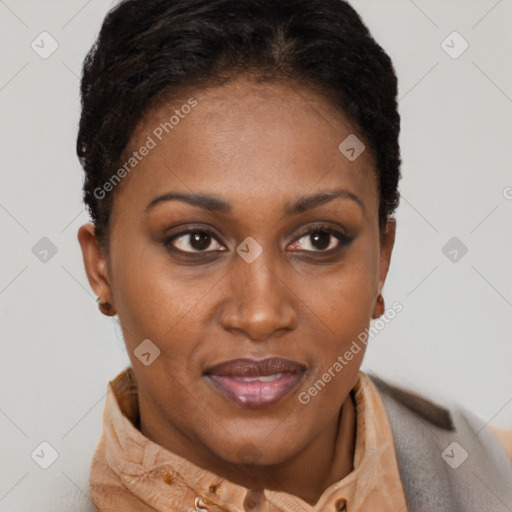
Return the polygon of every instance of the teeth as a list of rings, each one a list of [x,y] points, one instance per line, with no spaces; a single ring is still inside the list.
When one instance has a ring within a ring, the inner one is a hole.
[[[269,382],[277,379],[281,377],[282,375],[282,373],[278,373],[278,374],[266,376],[262,376],[258,378],[260,381],[265,382]]]
[[[251,377],[241,377],[237,379],[240,380],[244,382],[253,382],[259,380],[257,381],[264,382],[270,382],[274,380],[278,379],[282,376],[282,372],[277,374],[265,376]]]

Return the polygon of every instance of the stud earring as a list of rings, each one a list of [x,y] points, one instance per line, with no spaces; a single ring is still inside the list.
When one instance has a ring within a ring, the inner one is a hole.
[[[100,302],[100,298],[99,296],[96,300],[101,311],[105,313],[105,314],[109,314],[112,308],[112,306],[108,301],[102,302]]]
[[[382,294],[379,294],[377,298],[377,302],[375,308],[374,313],[372,316],[373,319],[376,319],[383,315],[383,314],[385,310],[385,303]]]

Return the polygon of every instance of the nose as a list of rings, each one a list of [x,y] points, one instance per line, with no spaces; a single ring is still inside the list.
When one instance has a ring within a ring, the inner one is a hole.
[[[230,299],[224,304],[220,319],[222,327],[228,331],[241,331],[255,341],[262,341],[278,331],[291,331],[297,328],[298,320],[296,309],[294,305],[295,295],[289,284],[285,282],[277,269],[272,269],[269,260],[264,254],[250,264],[239,257],[226,278],[228,282],[228,290],[226,295]]]

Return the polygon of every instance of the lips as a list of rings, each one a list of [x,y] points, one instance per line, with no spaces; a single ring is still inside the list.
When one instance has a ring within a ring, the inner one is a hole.
[[[212,385],[214,389],[241,406],[258,408],[272,405],[278,402],[294,390],[302,378],[306,369],[304,365],[292,360],[275,357],[261,360],[245,359],[235,359],[218,364],[207,369],[203,374]]]

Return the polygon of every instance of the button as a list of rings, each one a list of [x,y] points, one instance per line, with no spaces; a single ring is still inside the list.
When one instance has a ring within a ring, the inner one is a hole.
[[[346,512],[347,510],[347,501],[345,498],[341,498],[341,499],[336,500],[335,505],[335,510],[338,512]]]
[[[216,493],[220,486],[220,483],[211,483],[209,487],[209,492],[213,494]]]
[[[174,479],[174,473],[172,472],[165,472],[162,478],[165,484],[170,485],[173,483]]]
[[[197,512],[204,512],[208,511],[204,502],[201,496],[196,496],[194,502],[194,511]]]
[[[246,512],[261,512],[262,508],[264,497],[263,491],[249,490],[246,495],[244,499],[243,505]]]

